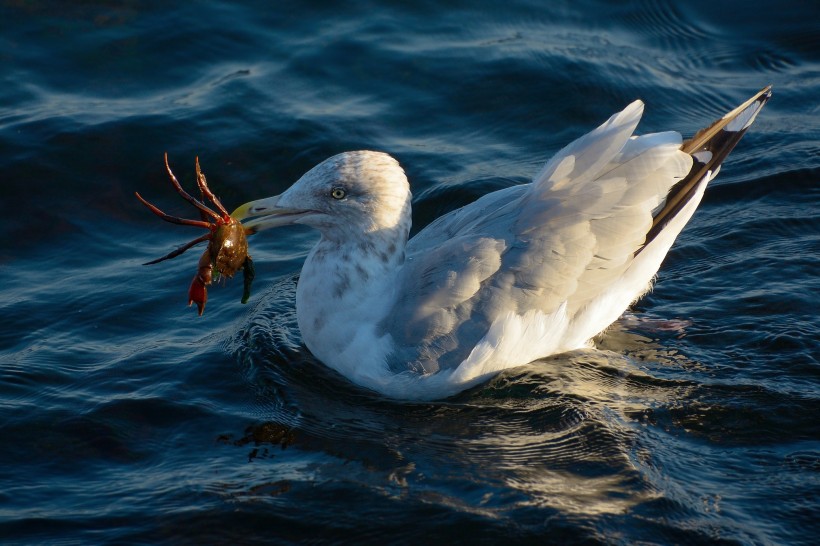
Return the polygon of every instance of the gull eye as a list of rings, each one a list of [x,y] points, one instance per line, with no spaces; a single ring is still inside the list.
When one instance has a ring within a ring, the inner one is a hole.
[[[339,187],[333,187],[330,194],[333,199],[339,200],[343,199],[346,195],[346,191],[343,188]]]

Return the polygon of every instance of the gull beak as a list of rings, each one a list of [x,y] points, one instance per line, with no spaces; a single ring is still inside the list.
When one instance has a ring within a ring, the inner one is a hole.
[[[255,232],[270,228],[293,224],[302,217],[314,211],[308,210],[288,208],[279,206],[281,195],[249,202],[238,207],[231,213],[231,217],[239,222],[250,218],[251,220],[244,223],[244,227],[250,232]]]

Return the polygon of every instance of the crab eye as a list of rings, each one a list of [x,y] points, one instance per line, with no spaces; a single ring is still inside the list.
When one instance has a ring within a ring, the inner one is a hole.
[[[339,187],[334,187],[331,191],[331,197],[337,200],[341,200],[342,199],[346,196],[346,192],[343,188]]]

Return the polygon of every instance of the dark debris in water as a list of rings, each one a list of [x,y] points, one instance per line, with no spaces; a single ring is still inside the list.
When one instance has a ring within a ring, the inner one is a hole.
[[[251,425],[246,428],[243,437],[234,440],[232,434],[220,434],[215,441],[220,444],[225,444],[242,447],[253,444],[253,448],[249,453],[248,463],[258,458],[267,458],[272,455],[268,446],[279,447],[283,450],[290,446],[295,440],[295,434],[292,428],[275,422],[263,422],[263,423]]]

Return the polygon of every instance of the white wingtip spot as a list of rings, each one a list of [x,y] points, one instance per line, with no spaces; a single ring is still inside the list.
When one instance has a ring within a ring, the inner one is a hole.
[[[729,122],[725,128],[725,130],[732,132],[739,132],[749,127],[753,122],[762,106],[762,102],[756,102],[746,109],[738,114],[734,119]]]
[[[713,155],[711,151],[706,150],[702,150],[691,155],[701,163],[706,164],[711,160]]]

